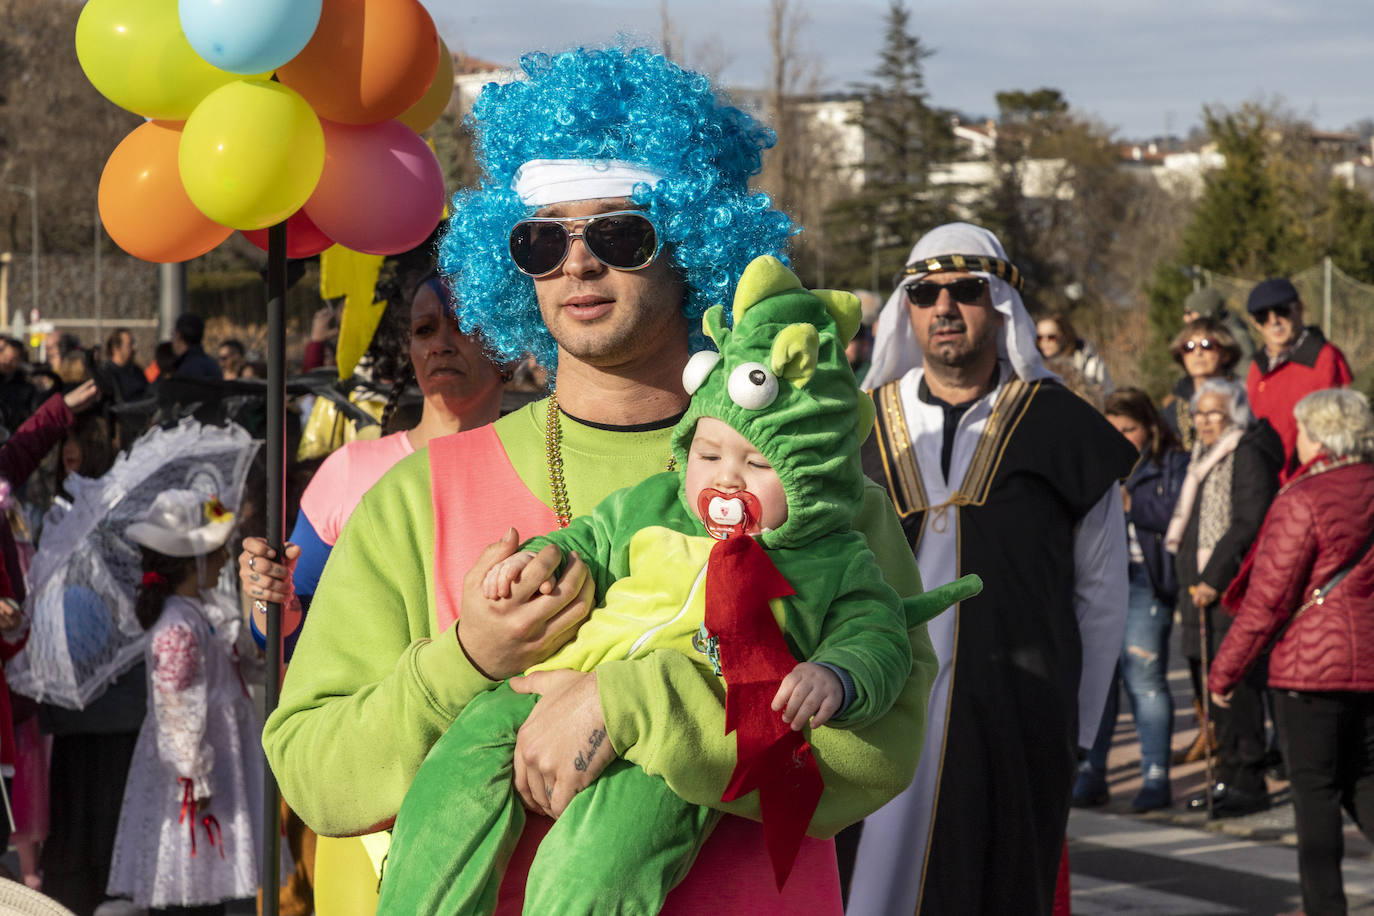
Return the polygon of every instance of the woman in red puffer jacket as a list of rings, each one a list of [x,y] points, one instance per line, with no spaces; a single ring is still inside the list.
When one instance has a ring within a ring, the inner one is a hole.
[[[1309,916],[1347,912],[1340,871],[1343,849],[1341,807],[1348,808],[1366,835],[1374,839],[1374,743],[1367,739],[1374,731],[1374,511],[1374,417],[1364,396],[1350,390],[1328,389],[1307,395],[1293,408],[1299,429],[1297,452],[1301,467],[1272,503],[1253,554],[1223,601],[1237,616],[1217,653],[1207,682],[1214,702],[1224,706],[1241,675],[1272,645],[1267,681],[1275,693],[1294,801],[1304,910]]]

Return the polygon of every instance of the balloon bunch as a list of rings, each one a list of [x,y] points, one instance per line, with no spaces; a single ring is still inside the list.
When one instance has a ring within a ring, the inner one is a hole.
[[[440,164],[418,133],[431,127],[446,107],[454,84],[451,57],[420,0],[88,0],[78,20],[75,39],[79,63],[93,86],[110,101],[148,119],[123,139],[109,157],[99,182],[98,205],[107,232],[129,254],[153,262],[185,261],[210,251],[237,229],[265,249],[268,226],[287,221],[288,257],[308,257],[336,243],[359,252],[391,255],[422,243],[441,218],[445,195]]]

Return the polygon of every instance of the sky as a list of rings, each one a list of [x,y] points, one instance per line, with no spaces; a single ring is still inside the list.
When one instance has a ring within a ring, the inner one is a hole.
[[[1281,102],[1286,109],[1323,129],[1338,130],[1374,115],[1370,76],[1374,45],[1374,6],[1367,0],[1049,0],[983,0],[977,4],[935,3],[908,0],[912,30],[935,54],[924,62],[931,104],[975,116],[996,114],[995,92],[1008,89],[1058,88],[1076,109],[1116,129],[1118,138],[1143,139],[1170,133],[1183,135],[1200,122],[1203,104],[1239,105],[1248,101]],[[554,3],[537,0],[424,0],[450,49],[508,66],[529,50],[556,50],[580,43],[605,44],[621,32],[643,43],[659,43],[661,12],[657,0],[582,0]],[[764,83],[770,62],[766,34],[768,0],[668,0],[668,16],[684,40],[688,65],[715,67],[725,85],[758,88]],[[870,77],[883,37],[887,0],[795,0],[808,18],[798,37],[803,52],[818,63],[821,91],[845,91]]]

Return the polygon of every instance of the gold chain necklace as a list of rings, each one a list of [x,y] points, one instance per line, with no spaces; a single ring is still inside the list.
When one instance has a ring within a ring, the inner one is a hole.
[[[546,457],[551,495],[559,529],[569,527],[572,518],[564,475],[561,448],[562,431],[556,392],[552,392],[548,398],[545,437]],[[666,469],[671,472],[676,468],[676,457],[670,454]]]

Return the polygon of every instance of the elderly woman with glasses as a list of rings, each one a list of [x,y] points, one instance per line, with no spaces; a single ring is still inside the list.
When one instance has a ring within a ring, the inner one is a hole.
[[[1243,386],[1228,380],[1213,378],[1203,381],[1191,399],[1191,413],[1196,433],[1188,470],[1165,537],[1166,548],[1175,554],[1182,653],[1188,658],[1196,695],[1202,700],[1206,659],[1214,652],[1231,619],[1219,610],[1218,599],[1240,570],[1243,558],[1255,539],[1274,494],[1283,460],[1282,442],[1266,421],[1253,419]],[[1242,684],[1230,709],[1216,712],[1219,754],[1216,785],[1210,789],[1214,816],[1234,816],[1268,808],[1269,801],[1264,780],[1266,745],[1262,702],[1263,672]],[[1190,810],[1208,808],[1207,792],[1188,800]]]
[[[1374,416],[1363,394],[1331,388],[1309,394],[1296,404],[1298,471],[1275,498],[1251,560],[1226,595],[1226,606],[1236,610],[1235,620],[1218,651],[1208,679],[1214,706],[1234,706],[1236,686],[1268,649],[1268,685],[1274,692],[1294,800],[1303,909],[1310,916],[1347,912],[1340,871],[1343,844],[1341,807],[1348,809],[1367,836],[1374,838],[1374,701],[1374,552]]]
[[[1170,352],[1185,374],[1175,385],[1170,395],[1164,401],[1161,413],[1185,449],[1191,449],[1196,438],[1191,411],[1192,398],[1203,381],[1210,378],[1230,379],[1243,352],[1242,347],[1221,319],[1203,316],[1189,321],[1170,344]]]

